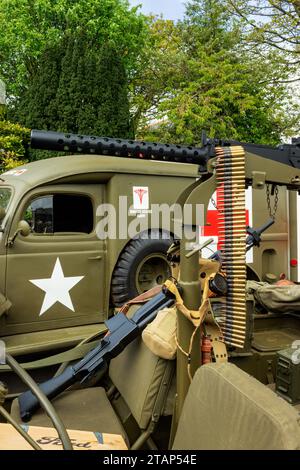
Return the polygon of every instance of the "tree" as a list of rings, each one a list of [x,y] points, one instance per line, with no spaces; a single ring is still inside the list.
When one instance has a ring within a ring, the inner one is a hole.
[[[155,17],[149,18],[149,35],[148,39],[141,50],[136,68],[131,80],[130,85],[131,108],[132,120],[135,133],[139,133],[140,130],[147,127],[150,121],[157,119],[158,115],[158,107],[162,101],[170,95],[170,89],[179,88],[181,79],[180,75],[185,73],[180,68],[183,62],[184,52],[180,50],[180,31],[174,22]]]
[[[27,155],[27,145],[29,141],[30,132],[29,129],[24,128],[17,124],[13,124],[6,120],[2,120],[0,123],[0,166],[2,171],[8,170],[15,167],[27,162],[25,159]]]
[[[17,99],[14,103],[14,107],[8,110],[10,117],[17,120],[28,128],[55,129],[59,120],[58,111],[55,103],[58,86],[61,73],[61,64],[64,53],[65,41],[63,41],[61,45],[57,44],[49,47],[42,54],[39,59],[39,66],[28,87],[23,93],[21,98]]]
[[[233,13],[242,18],[249,32],[248,39],[254,43],[263,44],[288,54],[294,64],[300,62],[300,4],[299,0],[227,0],[227,4]]]
[[[97,88],[94,89],[98,96],[92,95],[92,100],[96,100],[98,104],[97,108],[97,118],[94,127],[94,133],[111,137],[134,138],[133,130],[131,124],[128,94],[128,83],[125,69],[123,64],[114,47],[109,44],[105,44],[102,49],[100,56],[100,60],[96,61],[96,67],[97,73],[94,77],[97,83]],[[82,117],[77,124],[82,125]]]
[[[87,61],[90,61],[91,53],[91,46],[90,42],[82,30],[73,34],[69,33],[66,39],[61,45],[61,49],[65,49],[65,53],[62,58],[61,63],[61,72],[58,81],[57,91],[53,101],[53,105],[56,109],[58,118],[55,129],[68,132],[79,132],[77,120],[82,108],[82,104],[88,100],[89,96],[92,91],[86,88],[85,83],[89,78],[85,71]],[[95,70],[91,72],[95,74]]]
[[[19,97],[27,88],[28,84],[37,71],[39,58],[44,51],[58,43],[66,33],[73,33],[84,26],[86,34],[100,46],[106,42],[111,42],[119,53],[129,74],[135,67],[136,59],[147,35],[144,16],[137,13],[138,7],[130,8],[128,0],[0,0],[0,78],[4,79],[7,84],[7,89],[9,97]]]
[[[69,37],[66,52],[62,60],[60,80],[55,100],[58,118],[56,127],[62,131],[127,138],[132,138],[128,93],[128,81],[126,72],[123,62],[114,46],[110,43],[104,44],[101,48],[92,42],[83,31]]]
[[[128,93],[128,82],[125,67],[117,51],[112,44],[108,43],[100,47],[83,30],[79,30],[74,34],[68,33],[59,43],[46,49],[39,59],[39,67],[28,88],[16,102],[14,110],[14,114],[18,121],[30,128],[32,127],[84,134],[103,135],[127,138],[132,138]],[[49,155],[43,152],[32,153],[35,159]]]
[[[155,121],[152,114],[151,119],[139,128],[140,137],[145,138],[193,144],[199,142],[202,129],[206,129],[209,135],[270,144],[277,144],[281,139],[283,133],[287,135],[293,131],[293,127],[297,122],[300,113],[291,102],[289,93],[284,84],[272,80],[280,73],[282,80],[288,79],[289,73],[275,52],[269,55],[268,61],[262,62],[259,57],[250,53],[244,46],[244,23],[225,9],[223,0],[193,0],[188,3],[185,19],[176,26],[177,50],[172,52],[176,60],[171,79],[166,82],[164,93],[155,107]],[[166,72],[165,63],[158,60]]]

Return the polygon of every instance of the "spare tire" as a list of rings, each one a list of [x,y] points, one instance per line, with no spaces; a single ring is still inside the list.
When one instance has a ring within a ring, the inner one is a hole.
[[[171,271],[169,263],[167,260],[167,250],[173,242],[172,236],[168,233],[157,230],[153,230],[149,233],[143,234],[129,242],[121,254],[113,272],[111,286],[111,299],[114,306],[119,307],[128,301],[158,285],[162,285],[165,280],[171,275]]]

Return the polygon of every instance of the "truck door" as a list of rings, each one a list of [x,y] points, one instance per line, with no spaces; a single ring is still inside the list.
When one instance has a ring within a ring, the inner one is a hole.
[[[68,185],[66,186],[52,186],[31,192],[22,202],[14,218],[9,237],[13,236],[20,220],[25,220],[30,224],[31,232],[26,238],[19,233],[11,247],[7,249],[6,295],[12,301],[12,307],[7,316],[3,334],[21,333],[96,323],[102,321],[105,308],[102,288],[104,284],[104,242],[97,238],[95,230],[95,219],[96,209],[102,200],[102,185]]]

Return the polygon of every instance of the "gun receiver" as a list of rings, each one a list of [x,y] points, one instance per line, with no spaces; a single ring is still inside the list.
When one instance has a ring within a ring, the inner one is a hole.
[[[141,334],[142,330],[154,319],[159,310],[172,305],[175,299],[173,294],[164,287],[162,291],[137,310],[131,319],[120,313],[105,322],[109,332],[100,342],[99,346],[90,351],[82,360],[75,364],[70,366],[61,374],[39,385],[41,389],[49,399],[54,398],[72,385],[77,382],[84,383],[88,381],[96,372],[105,371],[109,360],[115,357],[122,352],[125,347]],[[30,390],[20,395],[19,399],[20,415],[23,421],[29,421],[33,413],[39,408],[40,404],[36,397]]]
[[[200,172],[207,172],[207,163],[209,159],[216,156],[215,147],[220,146],[242,145],[246,152],[280,163],[288,165],[296,168],[300,168],[300,138],[293,139],[292,144],[282,144],[276,148],[269,146],[214,139],[207,139],[203,132],[201,147],[168,144],[129,140],[115,138],[88,136],[49,131],[31,130],[31,147],[37,149],[70,152],[74,153],[104,155],[114,156],[126,158],[134,158],[163,161],[171,161],[185,163],[198,164]]]

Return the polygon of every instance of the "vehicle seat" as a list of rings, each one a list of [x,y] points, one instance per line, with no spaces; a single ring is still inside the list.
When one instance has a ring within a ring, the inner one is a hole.
[[[151,435],[160,417],[164,412],[164,407],[174,371],[174,361],[168,361],[155,356],[144,344],[141,338],[137,339],[126,347],[122,353],[111,361],[109,369],[109,375],[117,390],[121,395],[134,418],[140,430],[140,435],[137,442],[133,444],[132,448],[139,448]],[[54,406],[64,423],[67,429],[88,430],[123,435],[128,444],[128,439],[124,428],[104,389],[100,387],[88,388],[64,392],[53,401]],[[25,424],[37,426],[53,426],[47,415],[41,409],[33,415],[30,422]],[[15,399],[12,404],[11,414],[20,424],[19,401]]]
[[[300,415],[294,408],[261,383],[231,363],[220,364],[212,363],[199,368],[194,377],[185,401],[173,445],[173,450],[200,450],[204,449],[227,450],[267,450],[300,449]]]

